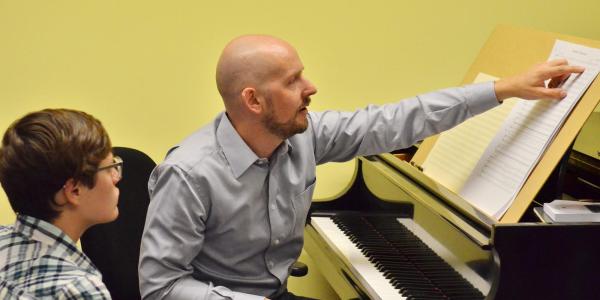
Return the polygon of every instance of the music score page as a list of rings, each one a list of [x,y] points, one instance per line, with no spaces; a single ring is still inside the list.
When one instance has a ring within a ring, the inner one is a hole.
[[[455,193],[458,194],[473,171],[479,160],[505,120],[518,100],[517,98],[505,99],[503,104],[469,119],[455,127],[444,132],[439,136],[422,165],[424,173]],[[476,83],[498,80],[498,78],[483,73],[479,73],[474,81]]]
[[[500,219],[515,198],[531,172],[577,102],[597,75],[600,68],[600,50],[562,41],[556,41],[549,59],[566,58],[570,65],[578,65],[587,68],[583,74],[572,74],[562,87],[567,91],[567,97],[559,101],[547,100],[538,100],[532,101],[518,100],[479,160],[459,192],[461,196],[489,215]]]

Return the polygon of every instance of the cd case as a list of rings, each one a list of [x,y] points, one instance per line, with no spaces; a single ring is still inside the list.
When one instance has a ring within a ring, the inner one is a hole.
[[[543,209],[545,214],[554,222],[600,222],[600,203],[565,200],[555,200],[549,203],[544,203]]]

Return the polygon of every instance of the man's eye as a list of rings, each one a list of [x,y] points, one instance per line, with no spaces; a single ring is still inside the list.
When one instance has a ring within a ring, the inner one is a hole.
[[[301,77],[301,75],[296,75],[298,76],[294,76],[290,81],[290,84],[298,81]]]

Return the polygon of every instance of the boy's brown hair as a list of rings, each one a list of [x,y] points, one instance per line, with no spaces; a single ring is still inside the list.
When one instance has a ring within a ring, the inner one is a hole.
[[[55,195],[64,185],[68,179],[72,179],[91,188],[95,185],[95,174],[99,164],[111,152],[111,143],[108,135],[101,122],[89,114],[79,111],[67,109],[46,109],[30,113],[12,123],[5,133],[0,150],[0,182],[8,197],[11,206],[15,213],[27,215],[50,222],[59,215],[55,201]]]

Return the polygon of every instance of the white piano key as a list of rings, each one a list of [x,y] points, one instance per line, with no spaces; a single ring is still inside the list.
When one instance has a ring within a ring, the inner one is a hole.
[[[320,235],[326,240],[329,245],[346,263],[351,268],[354,275],[368,291],[369,296],[375,299],[387,300],[388,299],[407,299],[401,295],[399,290],[394,287],[384,276],[352,242],[337,226],[329,217],[311,217],[311,224]]]

